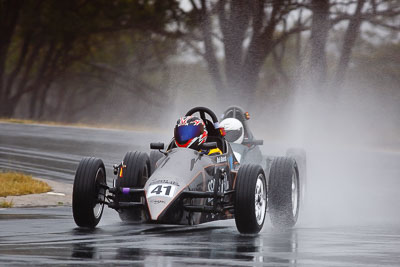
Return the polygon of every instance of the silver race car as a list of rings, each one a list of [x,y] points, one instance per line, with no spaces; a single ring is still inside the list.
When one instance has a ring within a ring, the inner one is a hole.
[[[198,112],[205,123],[208,133],[207,143],[202,144],[201,151],[185,148],[176,147],[173,140],[166,146],[162,143],[152,143],[150,156],[142,152],[128,152],[121,163],[114,165],[115,178],[112,186],[107,185],[105,167],[101,159],[91,157],[82,159],[77,168],[73,189],[73,216],[77,226],[93,228],[99,223],[105,205],[117,211],[121,219],[145,223],[179,224],[192,225],[218,220],[235,219],[236,225],[240,233],[258,233],[263,227],[267,210],[267,205],[273,225],[279,227],[292,227],[296,223],[299,207],[299,194],[298,190],[299,176],[295,159],[287,157],[276,158],[270,169],[270,173],[266,174],[263,167],[256,163],[240,163],[231,145],[225,138],[223,129],[219,125],[217,117],[210,109],[203,107],[196,107],[187,112],[186,117]],[[223,154],[208,155],[202,151],[219,148]]]

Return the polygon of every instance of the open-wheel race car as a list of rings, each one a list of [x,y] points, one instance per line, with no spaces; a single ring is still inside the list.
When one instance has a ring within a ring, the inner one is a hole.
[[[90,157],[81,159],[77,169],[73,187],[73,216],[77,226],[93,228],[99,223],[105,205],[117,211],[122,220],[149,223],[194,225],[217,220],[234,219],[240,233],[257,233],[263,228],[267,207],[274,227],[292,227],[296,224],[299,207],[299,174],[295,159],[288,157],[275,157],[269,173],[265,173],[263,167],[258,164],[240,164],[235,155],[231,146],[224,136],[225,132],[219,125],[217,117],[209,108],[197,107],[187,111],[186,116],[198,113],[205,124],[208,134],[206,142],[201,145],[200,150],[178,147],[173,139],[166,147],[163,143],[150,143],[151,153],[135,152],[128,152],[121,163],[114,165],[115,178],[111,187],[107,185],[105,167],[101,159]],[[218,148],[222,153],[209,155],[203,152]]]
[[[273,164],[277,164],[278,161],[275,161],[276,156],[262,154],[260,147],[263,145],[264,141],[255,137],[249,126],[250,114],[238,106],[230,106],[223,112],[220,126],[224,128],[226,133],[225,139],[229,142],[234,153],[240,164],[248,164],[250,163],[262,165],[267,178],[268,177]],[[304,149],[296,147],[291,147],[286,150],[286,157],[293,158],[296,162],[296,166],[300,179],[297,185],[299,187],[301,204],[304,204],[306,192],[307,175],[306,172],[307,167],[306,152]],[[297,186],[294,183],[293,186]]]

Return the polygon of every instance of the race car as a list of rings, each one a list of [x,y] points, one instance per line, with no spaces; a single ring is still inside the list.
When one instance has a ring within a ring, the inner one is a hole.
[[[117,211],[121,219],[143,223],[177,224],[194,225],[217,220],[234,219],[239,233],[252,234],[258,233],[263,227],[267,210],[267,205],[273,225],[279,227],[293,227],[297,220],[299,205],[298,185],[293,192],[293,184],[299,184],[299,178],[295,159],[286,157],[275,158],[268,179],[263,168],[258,164],[240,164],[224,135],[224,130],[220,128],[216,113],[205,107],[196,107],[187,112],[186,117],[198,113],[205,124],[208,134],[207,141],[201,145],[201,151],[176,146],[173,140],[166,146],[162,143],[151,143],[150,147],[153,151],[149,154],[141,152],[128,152],[121,163],[114,165],[115,178],[112,186],[107,186],[105,166],[102,160],[94,157],[83,158],[79,163],[74,180],[72,202],[74,222],[80,227],[95,228],[102,217],[104,205]],[[219,148],[222,154],[211,155],[201,152]]]
[[[219,125],[224,128],[226,133],[225,139],[229,142],[236,157],[241,164],[247,164],[251,163],[258,164],[262,166],[267,177],[269,177],[270,170],[276,157],[271,155],[263,155],[259,146],[263,145],[264,141],[256,138],[250,129],[248,122],[250,120],[250,116],[249,112],[245,112],[241,107],[235,106],[229,106],[222,115],[222,119]],[[306,153],[304,149],[300,148],[292,148],[294,147],[287,149],[286,156],[295,159],[297,171],[301,179],[299,186],[300,188],[300,199],[303,204],[306,193]]]
[[[249,127],[247,122],[250,118],[250,114],[239,107],[235,106],[231,106],[223,113],[222,120],[220,126],[223,127],[226,133],[225,139],[229,142],[234,151],[236,158],[242,163],[253,163],[261,165],[266,169],[269,169],[267,158],[263,156],[259,147],[261,145],[263,145],[263,140],[257,140],[254,136]]]

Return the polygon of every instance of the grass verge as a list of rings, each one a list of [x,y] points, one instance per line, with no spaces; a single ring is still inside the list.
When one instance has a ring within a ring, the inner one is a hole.
[[[0,172],[0,197],[12,196],[16,196],[30,194],[43,193],[48,192],[52,189],[47,183],[33,179],[32,176],[20,173],[14,172]]]
[[[0,201],[0,208],[9,208],[13,207],[13,203],[12,201],[8,202],[10,201]]]

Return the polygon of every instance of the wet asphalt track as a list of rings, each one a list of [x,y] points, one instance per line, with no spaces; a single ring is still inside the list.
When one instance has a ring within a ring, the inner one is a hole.
[[[396,221],[366,225],[350,224],[343,226],[334,225],[321,227],[310,226],[306,223],[300,223],[295,229],[280,231],[273,229],[267,220],[262,233],[256,236],[244,236],[237,233],[233,220],[210,223],[198,226],[134,225],[121,223],[114,211],[106,209],[102,220],[98,228],[92,231],[78,229],[74,224],[70,207],[4,209],[0,210],[0,265],[89,265],[170,266],[360,266],[400,266],[400,225]],[[127,150],[137,150],[148,151],[149,141],[168,141],[168,136],[135,132],[24,125],[0,123],[0,169],[17,169],[42,177],[72,183],[75,169],[81,157],[94,155],[103,159],[109,170],[113,163],[120,161]],[[399,176],[399,167],[395,163],[398,159],[391,156],[386,160],[387,176],[392,180]],[[392,192],[387,190],[384,194]]]
[[[149,142],[160,141],[168,142],[168,138],[160,134],[152,134],[141,132],[122,131],[101,129],[31,125],[0,123],[0,168],[23,171],[40,177],[68,183],[73,183],[74,174],[80,160],[86,156],[94,156],[102,158],[108,170],[112,169],[112,165],[121,161],[127,151],[139,150],[149,152]],[[112,173],[108,172],[108,178],[111,179]]]

